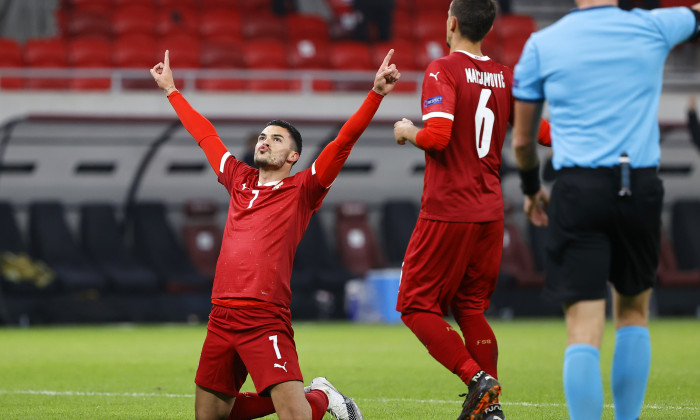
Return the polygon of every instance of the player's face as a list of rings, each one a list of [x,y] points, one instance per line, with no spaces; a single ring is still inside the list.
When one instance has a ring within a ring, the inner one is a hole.
[[[255,148],[254,161],[257,166],[262,169],[280,169],[286,162],[293,163],[298,159],[298,153],[293,150],[293,141],[288,130],[279,126],[271,125],[266,127],[260,134]]]

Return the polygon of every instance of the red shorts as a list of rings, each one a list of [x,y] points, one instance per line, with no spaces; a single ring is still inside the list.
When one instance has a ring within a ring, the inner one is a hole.
[[[237,395],[249,372],[258,394],[267,395],[271,386],[288,381],[303,381],[291,326],[291,315],[289,309],[276,306],[257,308],[236,309],[213,305],[207,328],[207,334],[201,354],[195,380],[196,385],[232,396]]]
[[[419,311],[431,312],[444,316],[451,312],[454,316],[481,313],[488,309],[490,298],[495,288],[499,271],[503,245],[504,220],[481,223],[461,223],[437,221],[419,218],[410,240],[403,263],[397,306],[397,310],[403,313]]]

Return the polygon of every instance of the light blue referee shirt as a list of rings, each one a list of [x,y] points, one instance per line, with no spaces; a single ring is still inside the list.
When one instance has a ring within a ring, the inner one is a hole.
[[[664,63],[670,50],[676,45],[689,39],[697,30],[696,17],[689,8],[681,7],[658,9],[651,11],[636,9],[627,12],[612,5],[585,9],[576,9],[552,25],[531,35],[514,70],[513,95],[519,100],[528,102],[548,102],[550,117],[554,168],[571,167],[609,167],[618,164],[622,152],[629,154],[632,167],[647,167],[658,166],[660,158],[658,116],[658,106],[662,85]]]

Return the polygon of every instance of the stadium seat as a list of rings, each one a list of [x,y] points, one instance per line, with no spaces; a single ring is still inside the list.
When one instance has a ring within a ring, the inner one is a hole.
[[[117,293],[137,294],[157,292],[159,288],[158,279],[153,271],[138,262],[135,256],[131,254],[127,247],[115,214],[115,209],[112,205],[104,203],[82,204],[80,211],[80,227],[82,242],[88,256],[95,264],[98,269],[109,281],[109,288]]]
[[[165,205],[159,202],[142,202],[133,204],[128,210],[127,226],[132,235],[135,254],[142,261],[149,265],[157,274],[166,291],[170,293],[204,292],[210,285],[206,278],[197,271],[177,237],[167,217]]]
[[[202,10],[238,10],[238,5],[236,1],[228,0],[200,0]]]
[[[245,67],[242,51],[242,45],[238,42],[227,42],[219,40],[220,41],[207,42],[203,43],[201,48],[200,63],[203,69],[240,69]],[[203,74],[196,82],[197,89],[213,91],[240,90],[245,90],[246,84],[245,80],[225,78],[227,79],[209,77]]]
[[[63,8],[71,11],[75,11],[96,13],[106,15],[110,13],[112,9],[113,5],[113,0],[68,0],[63,2]]]
[[[107,14],[99,13],[88,11],[75,11],[65,16],[65,24],[62,29],[64,37],[70,38],[85,37],[102,37],[106,39],[110,39],[112,35],[112,28],[111,21]]]
[[[112,17],[112,29],[114,38],[126,35],[154,35],[154,28],[155,14],[153,9],[145,6],[132,6],[123,8],[117,10]]]
[[[155,0],[156,6],[166,10],[171,9],[196,9],[199,5],[197,0]]]
[[[501,263],[501,273],[513,277],[515,281],[515,285],[520,288],[540,288],[544,286],[544,277],[542,273],[537,272],[531,251],[528,245],[524,240],[518,227],[513,222],[505,221],[504,226],[503,253]]]
[[[414,26],[415,24],[413,14],[406,9],[396,7],[393,14],[392,29],[392,40],[399,40],[407,42],[413,42],[415,35]]]
[[[683,270],[700,269],[700,200],[685,199],[675,202],[672,206],[671,221],[673,246],[675,250],[679,269]]]
[[[344,318],[345,283],[354,275],[341,265],[336,254],[328,242],[328,238],[319,215],[313,215],[304,235],[297,248],[294,261],[291,286],[293,294],[292,310],[296,317],[309,318],[329,317],[336,318]],[[324,302],[316,298],[319,291],[330,293],[330,298],[331,302],[325,302],[326,306],[324,309]]]
[[[169,36],[167,39],[161,39],[158,44],[156,50],[156,54],[159,61],[163,61],[164,52],[169,49],[170,55],[170,61],[172,66],[179,69],[196,68],[200,68],[200,49],[201,45],[199,40],[196,37],[183,34]]]
[[[183,227],[183,237],[186,250],[190,258],[200,273],[213,280],[222,240],[222,231],[216,220],[216,216],[218,211],[216,203],[210,200],[200,199],[198,200],[188,200],[185,204],[185,219]]]
[[[657,269],[658,283],[658,287],[691,287],[696,288],[700,287],[700,269],[695,269],[679,270],[675,253],[673,246],[662,229],[661,235],[659,264]]]
[[[417,13],[414,17],[414,31],[416,39],[424,41],[428,40],[435,41],[445,42],[446,34],[446,28],[447,16],[446,12],[447,8],[440,12],[430,11]]]
[[[24,46],[24,62],[26,67],[33,68],[47,68],[66,69],[68,64],[67,59],[67,48],[65,42],[59,38],[51,39],[31,39],[26,42]],[[63,78],[47,78],[34,77],[30,78],[25,78],[24,84],[25,88],[32,89],[67,89],[69,85],[69,79]]]
[[[8,38],[0,38],[0,68],[22,68],[22,55],[20,46],[14,39]],[[21,78],[11,77],[7,77],[1,75],[2,79],[0,79],[0,88],[5,89],[18,89],[23,87],[23,83]]]
[[[58,285],[61,290],[69,292],[92,290],[102,291],[106,289],[107,280],[89,261],[84,253],[78,246],[76,241],[72,235],[65,217],[64,206],[58,202],[35,202],[30,205],[29,224],[30,241],[33,256],[42,260],[54,271]]]
[[[111,43],[106,41],[102,38],[79,38],[68,42],[68,56],[69,62],[73,67],[80,68],[93,68],[108,69],[113,67],[112,58],[113,53]],[[76,77],[71,80],[70,88],[81,90],[106,90],[110,88],[111,84],[110,78],[90,78]]]
[[[418,68],[425,69],[435,59],[448,55],[449,51],[444,42],[432,41],[418,41],[415,51]]]
[[[111,0],[113,8],[118,9],[126,8],[134,6],[147,7],[153,10],[156,6],[153,0]]]
[[[659,1],[659,5],[658,7],[690,7],[696,4],[698,2],[694,0],[661,0]]]
[[[118,68],[123,69],[137,69],[141,71],[145,69],[152,68],[155,64],[163,59],[163,55],[160,52],[156,54],[157,49],[155,37],[140,35],[124,36],[116,40],[113,45],[113,65]],[[153,79],[144,77],[139,79],[127,79],[122,80],[122,87],[125,89],[154,89]]]
[[[340,41],[332,44],[330,51],[330,60],[331,68],[340,71],[367,70],[376,70],[372,62],[372,57],[370,48],[367,44],[351,41]],[[363,91],[371,89],[370,79],[365,80],[354,80],[356,81],[346,80],[334,81],[334,89],[341,91]]]
[[[234,0],[237,5],[238,10],[247,15],[254,14],[259,14],[272,13],[273,9],[271,0]]]
[[[428,1],[424,0],[415,0],[414,5],[416,13],[442,13],[444,18],[445,23],[447,19],[447,12],[451,4],[451,0],[432,0]]]
[[[155,19],[155,31],[158,36],[165,37],[182,34],[193,36],[199,35],[200,18],[200,14],[193,9],[183,8],[176,8],[174,9],[163,9],[157,11]]]
[[[313,40],[322,43],[329,42],[330,38],[328,25],[324,19],[317,15],[303,14],[293,14],[285,17],[287,31],[289,39],[293,42],[300,40]]]
[[[236,42],[241,41],[242,37],[241,30],[241,16],[237,11],[231,10],[216,10],[205,10],[202,15],[201,22],[199,28],[201,37],[206,40],[211,41],[221,41]],[[249,19],[246,16],[245,20]]]
[[[342,202],[336,208],[335,233],[338,253],[344,266],[356,275],[363,276],[371,269],[380,267],[384,265],[384,257],[368,218],[367,207],[363,202]]]
[[[380,223],[383,243],[387,261],[390,266],[399,267],[402,265],[407,247],[418,217],[419,211],[419,207],[414,201],[408,200],[390,200],[382,204],[382,210]]]
[[[254,14],[245,15],[245,19],[241,20],[241,33],[244,39],[251,41],[258,40],[268,39],[280,41],[284,41],[288,36],[287,29],[282,18],[270,13],[256,13]]]
[[[284,70],[289,68],[286,59],[286,51],[284,45],[278,41],[267,39],[246,42],[243,47],[243,54],[247,69],[266,70]],[[284,91],[293,89],[295,85],[292,80],[275,79],[270,78],[266,79],[256,79],[247,81],[247,85],[250,90],[265,91],[279,90]]]
[[[298,40],[292,40],[287,48],[287,60],[290,66],[297,70],[327,70],[329,67],[329,60],[327,52],[330,47],[328,43],[312,39],[300,39]],[[315,79],[311,81],[311,88],[315,91],[330,91],[334,88],[331,80],[321,80]],[[299,88],[301,88],[301,82],[299,82]]]

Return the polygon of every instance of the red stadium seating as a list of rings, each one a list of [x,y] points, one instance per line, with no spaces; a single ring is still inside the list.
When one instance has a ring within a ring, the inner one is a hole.
[[[261,13],[263,14],[272,12],[272,0],[231,0],[237,2],[237,8],[243,13]]]
[[[112,0],[114,9],[119,9],[133,6],[146,7],[151,8],[149,9],[155,10],[155,4],[153,0]]]
[[[112,37],[112,26],[110,18],[104,14],[92,12],[75,11],[65,16],[62,29],[65,37],[84,37],[89,36],[94,37],[99,36],[108,39]]]
[[[259,13],[252,15],[245,15],[245,19],[241,20],[241,33],[246,40],[252,40],[271,39],[280,41],[284,41],[287,37],[287,30],[283,19],[271,14],[265,14]]]
[[[415,37],[419,40],[428,40],[444,42],[446,37],[446,31],[447,13],[437,12],[427,12],[416,14],[414,20],[414,29]]]
[[[375,235],[369,222],[367,207],[364,203],[356,202],[346,202],[339,204],[336,208],[335,233],[338,253],[344,266],[357,275],[364,276],[370,269],[382,266],[385,259]]]
[[[182,34],[191,35],[199,35],[200,14],[193,9],[183,8],[172,8],[157,11],[155,22],[155,29],[157,35],[165,37]]]
[[[245,43],[243,49],[243,53],[246,66],[250,69],[275,70],[283,70],[288,69],[288,64],[286,60],[286,53],[285,46],[280,42],[273,40],[267,40],[263,39],[250,41]],[[251,80],[247,82],[248,88],[251,90],[266,91],[283,90],[290,90],[298,85],[289,80],[273,80]]]
[[[96,13],[100,14],[107,15],[112,11],[113,4],[113,0],[71,0],[64,2],[64,8],[68,10],[75,11],[87,12]]]
[[[64,69],[68,67],[67,56],[67,48],[65,42],[59,38],[51,39],[32,39],[27,41],[24,46],[24,62],[26,66],[36,68],[59,68]],[[64,89],[68,88],[69,83],[68,79],[54,78],[27,78],[24,84],[25,88],[34,89]]]
[[[101,38],[81,38],[68,42],[68,58],[69,62],[73,67],[80,68],[97,68],[108,69],[112,67],[112,47],[111,43]],[[110,88],[111,83],[109,78],[101,77],[103,78],[75,78],[71,80],[70,88],[81,90],[105,90]]]
[[[518,228],[514,223],[506,221],[504,227],[504,231],[503,250],[501,264],[501,271],[513,277],[514,277],[516,286],[524,288],[540,288],[544,286],[544,275],[536,271],[535,264],[532,253],[527,243],[523,238]]]
[[[330,65],[327,53],[329,49],[329,43],[312,39],[299,39],[290,43],[287,48],[287,60],[290,66],[295,69],[323,70],[328,69]],[[312,89],[315,91],[329,91],[333,89],[333,85],[331,81],[327,80],[312,80]]]
[[[392,29],[392,40],[398,40],[413,41],[415,32],[414,29],[415,24],[413,16],[414,15],[403,9],[396,8],[393,14]]]
[[[242,39],[241,30],[241,16],[237,11],[229,10],[207,10],[202,13],[200,28],[200,34],[204,39],[226,41],[239,41]]]
[[[512,14],[506,14],[498,17],[494,23],[494,29],[501,40],[504,41],[514,38],[528,37],[533,32],[537,31],[537,24],[533,17],[528,15]]]
[[[690,7],[696,4],[698,2],[695,0],[660,0],[659,3],[659,7],[676,7],[681,6]]]
[[[0,38],[0,68],[22,68],[22,53],[19,44],[14,39],[8,38]],[[5,89],[15,89],[22,88],[23,84],[21,78],[17,78],[11,77],[7,78],[3,76],[0,82],[0,88]]]
[[[673,246],[662,229],[660,248],[660,257],[657,272],[659,287],[700,287],[700,269],[695,269],[679,270]]]
[[[238,11],[238,6],[236,0],[200,0],[200,3],[203,10],[231,10]]]
[[[288,36],[293,41],[303,39],[316,40],[322,42],[329,42],[329,29],[325,20],[319,16],[315,15],[293,14],[285,18]]]
[[[216,268],[216,264],[221,246],[222,232],[216,221],[217,208],[216,203],[206,200],[189,200],[185,205],[185,213],[186,217],[183,228],[183,237],[185,248],[189,257],[199,272],[207,277],[211,280],[213,280]]]
[[[163,55],[157,52],[155,37],[141,35],[123,36],[116,40],[113,45],[113,65],[119,68],[137,69],[143,71],[150,68],[163,59]],[[122,81],[122,86],[126,89],[153,89],[154,85],[152,80],[144,79],[126,79]]]
[[[155,0],[156,6],[165,9],[193,9],[197,8],[199,4],[197,0]]]
[[[443,14],[446,22],[448,11],[452,0],[415,0],[414,6],[417,13],[423,13],[427,12],[432,13],[439,12]]]
[[[417,44],[417,48],[415,49],[418,68],[424,69],[434,60],[449,54],[449,50],[444,42],[434,41],[423,41],[418,43]]]
[[[508,14],[499,16],[494,23],[494,28],[487,36],[485,43],[482,47],[482,51],[491,57],[496,61],[512,68],[517,62],[524,46],[531,33],[537,30],[536,22],[531,16],[527,15]]]
[[[331,68],[339,70],[369,70],[374,69],[371,56],[370,50],[368,45],[363,43],[350,41],[342,41],[331,44],[330,57]]]
[[[152,8],[137,6],[131,6],[117,10],[112,19],[112,27],[114,36],[117,37],[125,35],[154,35],[154,26],[155,14]]]
[[[232,69],[245,67],[242,51],[242,45],[237,42],[214,41],[216,42],[204,42],[201,47],[200,62],[201,66],[206,69]],[[226,79],[201,77],[196,82],[197,89],[213,91],[230,90],[244,90],[246,86],[246,81],[238,79]]]
[[[156,51],[157,56],[162,60],[165,51],[170,50],[170,60],[173,67],[182,69],[189,68],[198,68],[200,65],[200,42],[198,38],[184,34],[180,34],[171,36],[165,39],[160,39]]]

